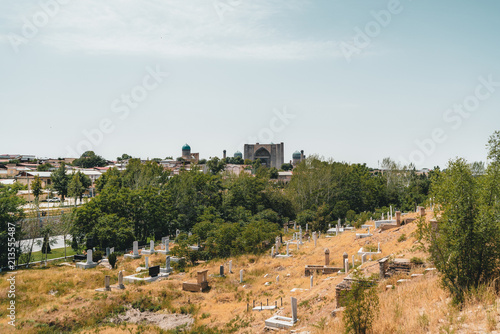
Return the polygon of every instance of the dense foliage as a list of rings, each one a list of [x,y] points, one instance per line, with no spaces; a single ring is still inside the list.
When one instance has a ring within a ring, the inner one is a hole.
[[[498,266],[500,259],[500,207],[498,198],[500,194],[500,132],[496,132],[490,139],[489,144],[490,151],[488,156],[490,163],[484,173],[475,174],[477,164],[469,164],[463,159],[459,158],[450,162],[446,171],[438,174],[433,182],[432,191],[438,204],[441,215],[436,226],[421,224],[423,236],[427,243],[431,258],[442,275],[442,283],[451,293],[456,303],[462,303],[467,293],[497,278],[499,273]]]

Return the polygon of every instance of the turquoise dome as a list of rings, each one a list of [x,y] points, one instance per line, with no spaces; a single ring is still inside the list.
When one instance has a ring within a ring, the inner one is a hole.
[[[293,159],[300,159],[301,157],[301,153],[299,151],[295,151],[292,156]]]
[[[190,151],[191,149],[191,148],[187,143],[183,146],[182,147],[182,151]]]
[[[240,151],[236,151],[234,154],[235,159],[237,157],[243,158],[242,157],[242,153]]]

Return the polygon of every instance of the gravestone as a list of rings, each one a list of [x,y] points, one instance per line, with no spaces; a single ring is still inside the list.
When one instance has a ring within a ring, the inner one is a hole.
[[[274,246],[272,246],[271,251],[271,257],[274,257]]]
[[[164,270],[162,267],[160,270],[160,272],[168,274],[172,272],[173,272],[173,270],[170,265],[171,263],[170,255],[169,257],[167,254],[166,258],[166,262]]]
[[[347,258],[348,260],[348,255],[345,251],[343,254],[343,264]]]
[[[152,277],[157,277],[159,275],[160,271],[160,266],[158,265],[156,266],[152,266],[154,267],[149,268],[149,276]]]
[[[113,246],[110,250],[110,254],[114,253],[114,248]]]
[[[349,269],[349,262],[347,258],[346,257],[344,264],[344,270],[346,274],[348,273]]]
[[[294,220],[294,230],[296,230],[296,222]]]
[[[110,291],[111,290],[110,285],[110,277],[111,276],[107,275],[105,277],[105,289],[106,291]]]
[[[149,257],[146,256],[145,259],[145,268],[146,270],[149,269]]]
[[[222,265],[220,265],[220,276],[223,277],[224,275],[224,266]]]
[[[125,254],[125,257],[135,259],[139,258],[142,256],[139,254],[138,247],[138,241],[134,241],[133,244],[133,253],[131,254]]]
[[[180,232],[180,231],[178,228],[176,231],[176,238],[179,236]]]
[[[286,255],[289,256],[289,243],[287,243],[286,246]]]
[[[363,265],[366,260],[366,253],[363,253],[361,258],[362,262]]]
[[[108,246],[106,249],[106,257],[109,257],[110,253],[110,249]]]
[[[121,289],[125,289],[125,287],[123,283],[123,272],[121,271],[119,271],[118,276],[118,288]]]
[[[395,214],[396,221],[396,225],[399,226],[401,225],[401,211],[396,211]]]
[[[276,279],[276,283],[279,283],[279,275],[277,275]]]
[[[354,268],[355,266],[355,255],[352,255],[352,265],[353,263],[352,267]]]
[[[297,321],[297,299],[293,297],[291,297],[292,315],[292,319],[293,323],[296,323]]]
[[[76,265],[77,268],[86,269],[88,269],[96,267],[98,263],[93,262],[93,258],[92,253],[93,255],[93,251],[92,249],[88,249],[87,252],[86,262],[77,262]]]
[[[307,233],[308,229],[308,223],[306,223],[306,230],[305,230]]]
[[[313,275],[311,275],[310,278],[310,287],[312,290],[313,286]]]
[[[229,261],[229,266],[228,273],[232,273],[232,260]]]
[[[240,283],[243,283],[243,269],[241,269],[240,272]]]
[[[325,256],[325,266],[328,266],[330,263],[329,257],[330,253],[329,249],[327,247],[324,252]]]

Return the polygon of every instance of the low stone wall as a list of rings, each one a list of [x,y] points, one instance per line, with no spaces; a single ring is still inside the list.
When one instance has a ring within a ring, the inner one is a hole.
[[[336,273],[344,268],[336,267],[330,267],[315,265],[306,265],[305,268],[305,276],[309,276],[313,274],[314,273],[331,274]]]

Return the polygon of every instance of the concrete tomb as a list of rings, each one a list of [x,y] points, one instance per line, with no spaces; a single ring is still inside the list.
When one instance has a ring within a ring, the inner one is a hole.
[[[183,282],[182,289],[185,291],[197,292],[201,292],[209,288],[207,277],[208,270],[197,271],[197,281],[196,283],[188,282]]]
[[[291,296],[291,300],[292,316],[291,318],[278,315],[276,315],[266,320],[265,319],[265,323],[266,327],[272,328],[283,329],[287,329],[294,326],[297,321],[298,321],[297,314],[297,299]]]
[[[76,268],[87,269],[93,268],[97,266],[99,264],[95,262],[93,262],[92,255],[93,252],[92,249],[88,249],[90,250],[87,250],[87,261],[85,262],[77,262],[76,264]]]
[[[138,251],[138,241],[134,241],[133,244],[133,253],[131,254],[125,254],[125,257],[128,258],[136,259],[141,257],[141,256]]]

